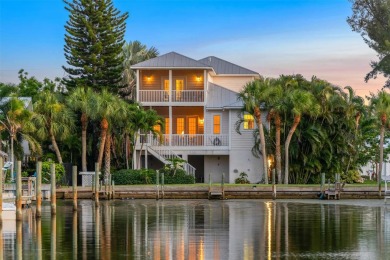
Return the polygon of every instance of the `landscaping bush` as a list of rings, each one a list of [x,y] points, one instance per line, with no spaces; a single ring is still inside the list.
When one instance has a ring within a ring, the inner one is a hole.
[[[42,183],[50,184],[50,179],[51,181],[50,174],[50,165],[53,163],[51,162],[42,162]],[[58,185],[62,185],[65,173],[65,170],[63,165],[59,164],[55,164],[56,183]]]
[[[156,177],[156,172],[153,170],[149,169],[131,170],[123,169],[112,173],[112,179],[115,183],[115,185],[127,185],[146,184],[151,184],[155,183]]]
[[[115,183],[115,185],[127,185],[148,184],[156,184],[156,171],[151,169],[131,170],[124,169],[112,173],[112,179]],[[164,174],[164,184],[190,184],[194,183],[194,177],[187,175],[185,171],[180,169],[176,169],[176,174],[173,175],[170,170],[160,169],[160,184],[161,182],[161,175]]]
[[[161,174],[164,174],[164,183],[167,184],[191,184],[195,183],[195,181],[194,177],[189,175],[182,169],[176,169],[176,173],[175,174],[169,169],[161,169],[160,172],[160,183],[161,181]]]
[[[238,184],[248,184],[251,182],[247,179],[248,175],[244,172],[241,172],[238,178],[235,179],[235,183]]]

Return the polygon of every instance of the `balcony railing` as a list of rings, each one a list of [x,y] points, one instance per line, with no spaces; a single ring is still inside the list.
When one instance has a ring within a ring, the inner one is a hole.
[[[153,137],[153,135],[141,136],[140,141],[145,142],[152,146],[206,146],[210,147],[227,146],[229,145],[229,135],[221,135],[199,134],[194,135],[184,134],[172,134],[170,143],[170,135],[163,135],[160,137]]]
[[[172,91],[172,102],[204,102],[204,91],[202,90],[185,90],[181,91],[176,90]],[[139,101],[142,102],[169,102],[169,92],[164,90],[140,90],[139,93]]]

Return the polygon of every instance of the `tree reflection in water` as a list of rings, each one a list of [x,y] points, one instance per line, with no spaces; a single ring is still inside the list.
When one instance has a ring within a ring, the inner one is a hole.
[[[58,201],[56,217],[50,215],[50,204],[44,203],[42,207],[42,218],[34,220],[34,209],[23,210],[23,222],[9,222],[0,229],[0,243],[4,259],[55,259],[225,259],[322,258],[385,259],[390,252],[390,209],[379,200],[361,201],[307,201],[278,200],[274,201],[256,200],[209,201],[205,200],[139,200],[101,201],[98,208],[89,200],[79,201],[78,211],[73,211],[72,201]]]

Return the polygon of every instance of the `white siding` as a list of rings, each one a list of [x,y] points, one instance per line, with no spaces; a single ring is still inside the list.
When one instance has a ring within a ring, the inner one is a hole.
[[[217,85],[227,88],[236,92],[239,92],[243,87],[246,83],[251,81],[255,78],[252,76],[214,76],[211,82],[212,82]]]
[[[241,135],[236,132],[235,124],[239,119],[237,115],[238,110],[231,110],[230,113],[231,128],[230,130],[231,138],[230,163],[229,182],[233,183],[236,178],[238,177],[241,172],[245,172],[248,176],[251,183],[255,183],[261,181],[262,167],[262,162],[261,158],[254,157],[251,150],[254,144],[253,130],[244,130],[241,124]]]
[[[206,111],[205,117],[205,121],[204,128],[205,134],[213,134],[213,116],[216,115],[220,115],[221,117],[221,133],[219,134],[229,134],[229,112],[227,111],[217,110],[213,110],[211,111]]]
[[[211,174],[211,181],[214,183],[220,183],[222,178],[222,174],[224,174],[224,180],[226,184],[228,182],[229,166],[229,156],[218,155],[216,156],[205,156],[204,159],[204,177],[205,183],[209,183],[209,177]]]

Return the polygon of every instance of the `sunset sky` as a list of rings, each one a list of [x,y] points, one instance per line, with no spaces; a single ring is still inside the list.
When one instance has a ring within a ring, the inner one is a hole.
[[[376,53],[368,48],[359,34],[352,32],[346,20],[351,13],[351,3],[346,0],[221,0],[208,1],[204,0],[178,0],[174,1],[154,0],[113,0],[115,7],[123,12],[129,12],[130,16],[127,22],[126,41],[138,40],[147,45],[156,47],[161,54],[174,51],[195,59],[199,59],[209,56],[216,56],[255,71],[266,77],[276,77],[282,74],[301,73],[308,79],[313,75],[337,85],[344,86],[351,85],[359,95],[364,96],[370,91],[375,92],[384,85],[384,79],[380,78],[364,83],[364,77],[370,69],[369,62],[376,59]],[[17,72],[22,68],[39,79],[65,76],[61,66],[66,64],[63,49],[65,32],[64,27],[69,15],[64,8],[65,4],[62,0],[0,0],[0,82],[18,83]]]

